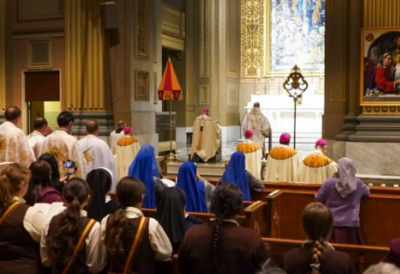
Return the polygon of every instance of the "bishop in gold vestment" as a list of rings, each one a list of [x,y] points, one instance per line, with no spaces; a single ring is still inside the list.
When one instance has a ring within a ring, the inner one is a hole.
[[[208,107],[203,109],[203,114],[196,118],[193,127],[193,138],[191,150],[191,157],[194,161],[198,157],[205,162],[216,156],[219,151],[221,144],[221,131],[220,127],[217,122],[207,115],[209,111]]]

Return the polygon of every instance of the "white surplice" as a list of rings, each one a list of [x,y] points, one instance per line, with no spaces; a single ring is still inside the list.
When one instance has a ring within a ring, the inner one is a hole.
[[[109,143],[111,150],[114,155],[116,154],[116,145],[119,139],[125,135],[123,130],[122,130],[118,133],[116,133],[116,130],[113,130],[110,134],[109,139]]]
[[[262,150],[258,145],[254,143],[250,140],[246,139],[245,141],[239,144],[238,144],[236,149],[241,152],[244,153],[245,157],[245,169],[249,172],[255,177],[260,180],[261,178],[261,166]]]
[[[43,134],[36,130],[35,129],[32,133],[27,136],[28,141],[30,146],[36,157],[37,158],[41,157],[40,156],[41,150],[43,143],[46,138]]]
[[[110,192],[115,193],[118,180],[117,179],[117,175],[116,162],[112,152],[107,143],[103,140],[92,134],[88,134],[87,136],[79,140],[78,143],[84,155],[86,161],[87,167],[87,174],[91,171],[97,168],[104,167],[111,171],[113,180]]]
[[[73,177],[86,178],[86,165],[83,153],[79,147],[77,139],[73,136],[69,134],[63,129],[58,129],[46,137],[46,139],[43,143],[41,151],[41,154],[45,153],[49,153],[53,155],[57,160],[59,167],[60,175],[63,176],[68,172],[73,171],[70,169],[64,168],[63,163],[65,161],[70,160],[74,161],[77,170]]]
[[[303,165],[299,173],[299,182],[318,184],[323,184],[326,180],[334,175],[338,170],[337,163],[332,160],[326,156],[319,150],[315,150],[315,151],[308,155],[303,161]]]
[[[300,169],[303,164],[301,157],[297,151],[291,148],[286,145],[280,144],[269,151],[267,162],[264,175],[264,180],[274,182],[298,182],[298,174]]]
[[[35,157],[31,149],[28,141],[26,136],[23,131],[14,124],[8,121],[6,121],[0,125],[0,162],[15,162],[19,164],[24,167],[28,168],[33,161],[35,161]]]
[[[117,166],[118,180],[128,175],[128,170],[130,166],[140,149],[140,145],[138,141],[134,138],[128,135],[125,136],[120,138],[117,143],[116,148],[116,162]]]
[[[245,133],[248,129],[249,130],[253,131],[253,142],[257,144],[262,148],[264,147],[265,138],[269,136],[271,130],[271,126],[268,120],[262,113],[260,109],[256,107],[253,107],[251,111],[245,116],[242,122],[243,137],[244,135],[245,137]]]

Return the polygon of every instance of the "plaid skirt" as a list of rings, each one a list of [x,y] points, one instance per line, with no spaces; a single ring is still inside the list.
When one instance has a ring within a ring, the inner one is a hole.
[[[361,231],[359,227],[333,227],[332,236],[331,242],[336,243],[351,244],[362,245],[365,243],[364,242]]]

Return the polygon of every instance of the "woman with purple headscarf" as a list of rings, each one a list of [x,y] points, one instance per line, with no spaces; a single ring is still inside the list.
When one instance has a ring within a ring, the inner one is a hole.
[[[316,200],[323,203],[329,207],[333,215],[333,221],[332,242],[351,244],[363,244],[359,221],[360,204],[363,197],[368,197],[370,193],[369,189],[360,179],[356,177],[356,170],[353,161],[349,158],[343,157],[338,162],[338,172],[332,177],[326,180],[325,182],[315,195]]]

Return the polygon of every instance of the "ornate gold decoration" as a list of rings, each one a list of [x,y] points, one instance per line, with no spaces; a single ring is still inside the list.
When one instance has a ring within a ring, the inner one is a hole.
[[[380,106],[362,106],[362,114],[371,115],[378,115],[382,114],[387,115],[399,115],[400,113],[400,106],[394,106],[382,105]]]
[[[88,164],[93,161],[94,161],[94,158],[90,155],[89,150],[93,148],[91,147],[87,149],[83,152],[84,156],[85,159],[87,164]]]
[[[302,94],[306,91],[308,87],[308,83],[304,78],[300,71],[300,68],[296,65],[295,65],[283,84],[283,87],[291,98],[293,98],[294,104],[294,140],[293,145],[295,149],[296,147],[296,113],[297,105],[300,101],[301,103]],[[296,92],[299,91],[299,93]]]
[[[66,159],[63,153],[56,147],[52,147],[49,152],[51,154],[58,160],[56,161],[62,162],[66,160]]]
[[[4,150],[6,149],[7,145],[6,141],[4,137],[0,135],[0,153]]]
[[[242,4],[241,11],[242,9],[241,24],[241,71],[242,77],[253,77],[257,78],[260,77],[264,70],[264,46],[265,48],[264,33],[265,28],[264,23],[265,12],[264,9],[264,0],[242,0]]]

